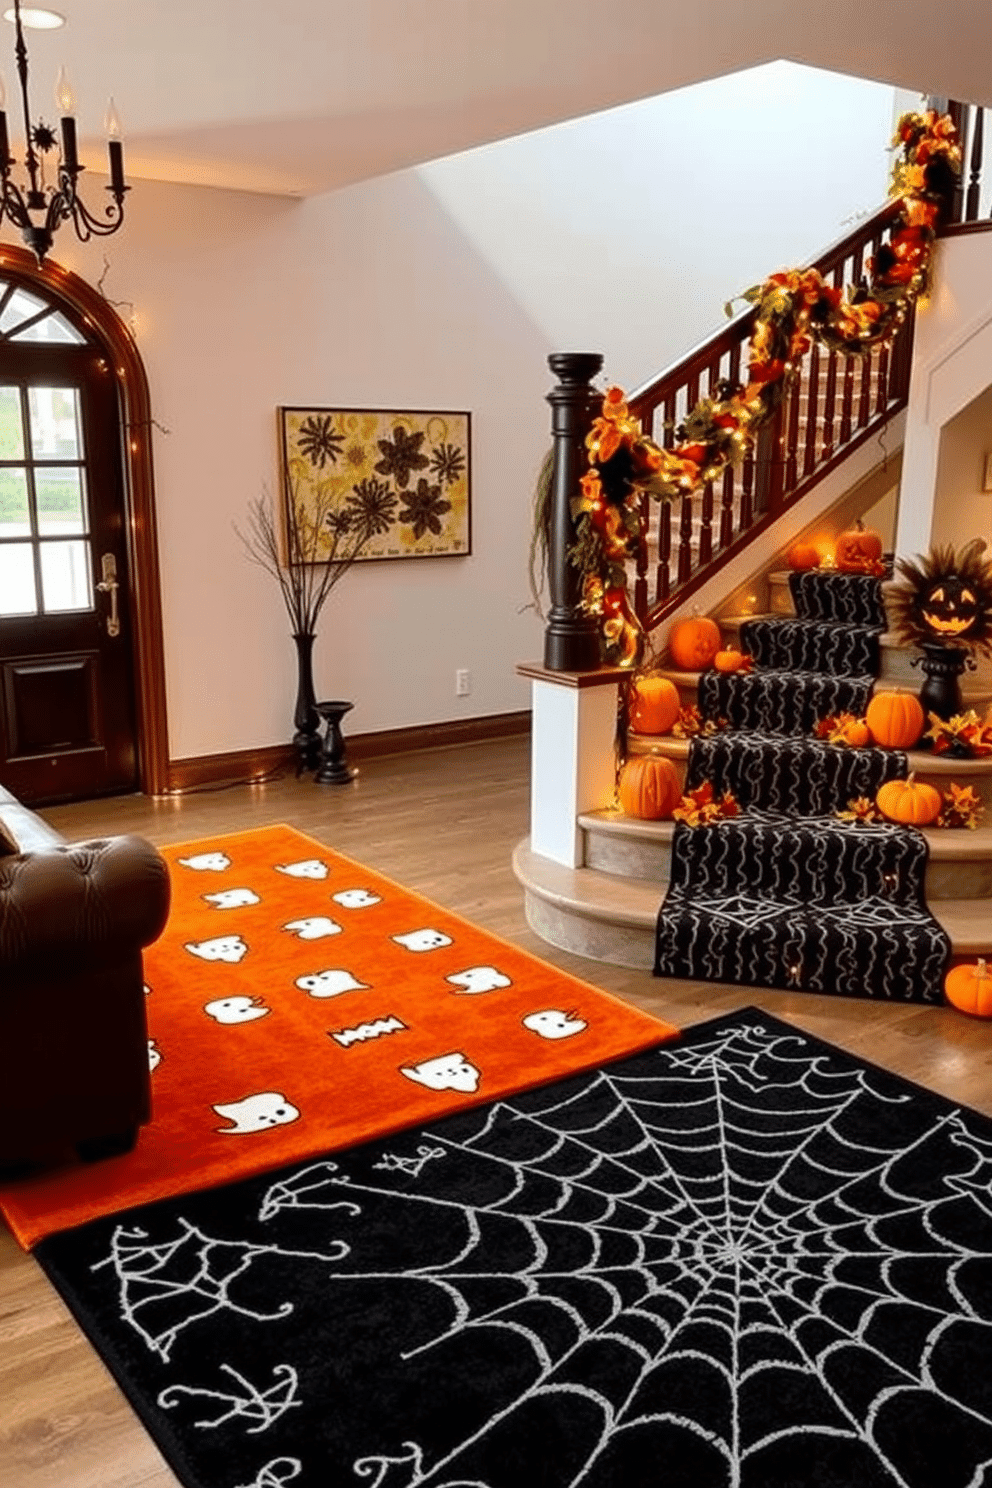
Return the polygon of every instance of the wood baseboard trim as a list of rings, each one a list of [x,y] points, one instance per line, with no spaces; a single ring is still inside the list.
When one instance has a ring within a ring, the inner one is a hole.
[[[353,762],[390,755],[452,747],[530,733],[531,710],[511,712],[346,736],[348,759]],[[267,777],[296,770],[296,759],[291,744],[170,760],[168,768],[168,795],[222,788],[239,784],[263,783]]]

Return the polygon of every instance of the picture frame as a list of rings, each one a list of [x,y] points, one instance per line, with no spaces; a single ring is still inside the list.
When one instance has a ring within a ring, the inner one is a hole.
[[[471,414],[467,411],[374,409],[346,407],[280,406],[278,412],[284,494],[294,505],[298,520],[309,521],[317,511],[328,526],[326,557],[331,558],[333,541],[332,524],[339,523],[339,533],[359,518],[373,530],[354,561],[378,561],[430,557],[464,557],[472,553],[471,500]]]

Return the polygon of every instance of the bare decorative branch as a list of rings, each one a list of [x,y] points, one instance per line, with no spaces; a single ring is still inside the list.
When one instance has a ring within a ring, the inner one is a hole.
[[[313,634],[321,611],[333,587],[362,552],[377,529],[373,520],[356,503],[346,504],[318,486],[315,499],[309,506],[300,501],[297,488],[287,471],[281,525],[274,498],[268,490],[249,504],[245,530],[234,524],[235,530],[250,559],[277,580],[294,634]]]

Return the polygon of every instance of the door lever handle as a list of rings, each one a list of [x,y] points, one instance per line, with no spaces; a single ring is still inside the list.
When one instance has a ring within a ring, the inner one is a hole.
[[[120,634],[120,623],[118,609],[118,588],[116,559],[114,553],[104,553],[101,560],[103,580],[96,585],[98,592],[110,594],[110,614],[106,623],[108,636],[115,637]]]

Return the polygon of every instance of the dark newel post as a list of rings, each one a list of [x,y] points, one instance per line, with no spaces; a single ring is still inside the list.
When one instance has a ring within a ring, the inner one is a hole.
[[[579,492],[579,483],[587,468],[584,440],[600,397],[590,386],[590,381],[602,368],[603,356],[593,353],[555,353],[547,359],[559,382],[546,397],[552,407],[553,463],[549,541],[549,586],[551,605],[545,632],[544,666],[552,671],[580,671],[597,669],[600,664],[599,636],[596,620],[580,610],[582,576],[567,557],[575,536],[570,502]]]

